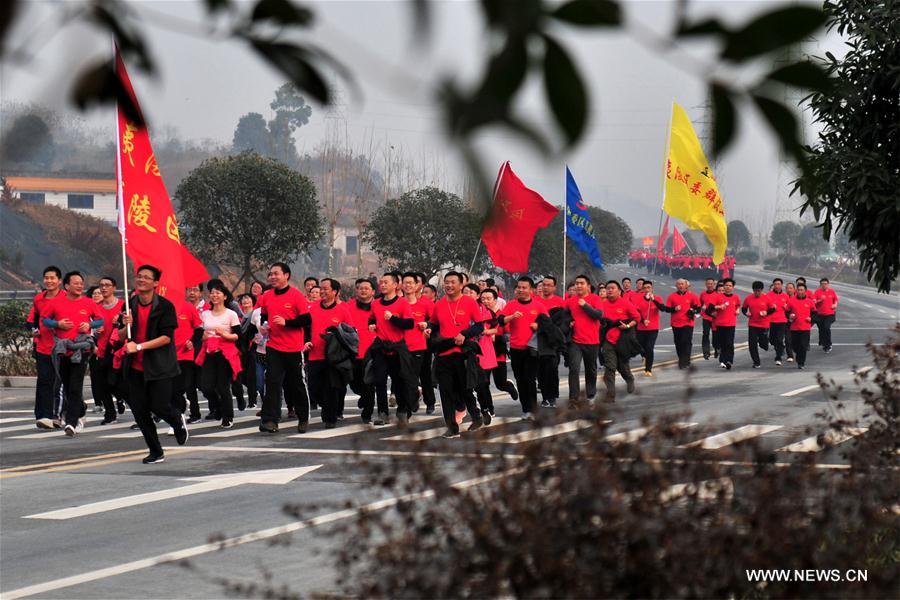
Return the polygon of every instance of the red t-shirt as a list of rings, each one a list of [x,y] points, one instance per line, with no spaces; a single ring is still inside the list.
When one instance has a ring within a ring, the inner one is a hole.
[[[392,323],[384,317],[385,311],[390,312],[392,316],[398,317],[402,319],[412,319],[412,312],[409,303],[402,296],[398,296],[387,304],[382,297],[372,301],[372,315],[374,316],[376,327],[375,336],[384,342],[395,343],[405,339],[407,330],[402,329]]]
[[[451,302],[446,295],[438,300],[435,304],[431,322],[439,326],[439,335],[443,338],[455,338],[459,333],[468,328],[474,323],[481,322],[481,311],[477,302],[472,297],[461,295],[458,299]],[[461,352],[458,347],[453,347],[440,353],[439,357]]]
[[[274,317],[280,316],[289,321],[309,312],[308,303],[304,295],[296,287],[289,286],[281,293],[274,289],[267,290],[262,296],[259,304],[263,322],[267,321],[269,328],[269,339],[266,347],[283,352],[301,352],[305,343],[303,329],[299,327],[283,326],[275,324]]]
[[[699,294],[699,297],[702,309],[702,320],[714,321],[714,316],[707,315],[706,308],[711,304],[716,304],[715,301],[719,293],[715,291],[711,292],[705,290]]]
[[[572,341],[579,344],[599,344],[599,320],[593,318],[580,306],[579,302],[582,298],[576,295],[571,297],[566,300],[566,306],[572,315],[574,324],[573,326]],[[601,310],[601,299],[596,294],[590,293],[583,297],[587,305],[597,310]]]
[[[737,320],[737,315],[740,311],[741,303],[740,297],[736,294],[727,295],[724,293],[720,293],[711,304],[718,305],[727,304],[727,306],[720,310],[716,310],[714,322],[717,327],[731,327],[736,326]]]
[[[531,328],[531,324],[535,322],[540,314],[549,315],[549,311],[544,304],[533,299],[527,303],[518,299],[508,302],[501,312],[502,315],[508,316],[520,311],[523,316],[517,319],[505,320],[504,323],[510,335],[510,348],[519,350],[526,349],[531,338],[535,333]]]
[[[78,330],[81,325],[95,320],[102,319],[100,308],[91,298],[84,296],[75,299],[65,296],[59,296],[46,305],[46,312],[42,318],[47,318],[59,321],[67,318],[72,321],[73,327],[67,330],[56,328],[53,333],[57,338],[73,340],[80,334]],[[66,355],[71,356],[71,350]]]
[[[636,294],[640,293],[635,290],[626,290],[628,291],[623,291],[621,297],[625,299],[627,301],[633,304],[633,300]]]
[[[537,300],[549,311],[559,308],[563,308],[567,305],[565,301],[561,296],[553,295],[548,298],[545,298],[541,296],[533,296]]]
[[[790,327],[790,331],[810,331],[812,326],[811,319],[812,315],[815,311],[816,304],[814,299],[808,296],[802,299],[793,295],[787,303],[789,313],[795,315]]]
[[[826,290],[821,288],[812,293],[813,298],[816,303],[816,310],[817,314],[825,316],[834,315],[835,311],[834,305],[838,304],[838,297],[835,291],[830,288]]]
[[[637,310],[640,316],[637,328],[640,331],[659,331],[660,312],[659,309],[653,301],[654,299],[662,304],[662,297],[654,295],[651,301],[647,300],[645,294],[636,294],[632,296],[632,303]],[[649,320],[649,324],[644,324],[644,320]]]
[[[774,291],[770,291],[766,296],[774,310],[769,319],[769,324],[788,323],[785,311],[790,296],[783,292],[777,293]]]
[[[139,344],[147,341],[147,335],[148,321],[152,303],[145,306],[138,301],[137,304],[136,327],[133,331],[133,341]],[[143,371],[143,363],[142,365],[144,351],[142,350],[134,354],[132,362],[132,368],[139,371]]]
[[[105,356],[106,349],[108,346],[110,337],[113,330],[113,324],[122,310],[124,301],[119,298],[111,308],[105,308],[102,303],[96,305],[103,320],[103,330],[100,334],[97,340],[97,350],[96,355],[101,358]]]
[[[670,314],[670,324],[673,329],[683,327],[694,326],[695,322],[695,317],[689,316],[688,311],[692,307],[696,310],[700,309],[701,301],[697,295],[689,291],[682,293],[676,291],[668,296],[666,306],[673,309],[677,307],[679,309]]]
[[[409,305],[414,324],[414,328],[405,332],[405,338],[408,349],[412,352],[424,351],[427,346],[427,342],[424,336],[424,332],[420,329],[418,324],[421,322],[427,322],[431,320],[434,309],[434,305],[432,301],[425,297],[420,297],[413,305],[407,300]]]
[[[757,298],[753,293],[745,298],[742,307],[747,309],[748,313],[748,325],[752,327],[765,328],[769,328],[770,316],[777,309],[767,295],[763,294]],[[766,313],[766,316],[761,315],[762,311]]]
[[[624,298],[621,297],[614,301],[607,299],[601,301],[601,307],[605,318],[615,321],[627,321],[632,320],[637,321],[640,319],[640,315],[634,305]],[[619,339],[622,330],[617,326],[610,326],[607,330],[605,339],[612,344],[616,344]]]
[[[369,321],[372,314],[371,309],[371,305],[366,309],[359,308],[358,302],[354,299],[346,304],[350,318],[350,322],[355,328],[359,335],[359,349],[357,358],[362,359],[371,345],[375,338],[375,333],[369,329]]]
[[[337,326],[341,323],[353,324],[349,309],[345,303],[337,303],[327,308],[321,303],[315,303],[310,308],[312,321],[311,336],[312,347],[309,356],[309,361],[325,360],[326,341],[322,336],[328,328]]]
[[[186,348],[186,343],[191,340],[195,329],[202,325],[202,321],[196,307],[190,302],[184,301],[177,310],[177,326],[174,335],[174,339],[178,361],[194,361],[194,349],[190,349]]]
[[[51,303],[60,298],[66,296],[66,292],[61,288],[53,298],[46,298],[46,290],[39,292],[34,298],[30,314],[28,319],[31,323],[37,316],[39,333],[36,339],[36,352],[47,355],[51,354],[54,343],[54,330],[43,324],[42,319],[45,317]]]

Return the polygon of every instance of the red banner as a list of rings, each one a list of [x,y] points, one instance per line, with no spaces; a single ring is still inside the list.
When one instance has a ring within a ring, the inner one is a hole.
[[[673,232],[672,245],[672,254],[677,255],[688,245],[679,230],[675,227]]]
[[[140,126],[129,120],[120,104],[117,108],[117,165],[119,228],[126,242],[126,252],[136,268],[142,264],[150,264],[161,270],[162,274],[158,292],[177,305],[184,300],[186,287],[208,279],[209,275],[204,265],[193,256],[181,243],[178,225],[171,202],[154,155],[146,125]],[[116,73],[135,106],[140,110],[134,90],[120,54],[116,48]]]
[[[669,217],[667,216],[661,233],[658,240],[657,245],[657,255],[663,255],[664,247],[665,242],[668,237],[669,233]]]
[[[515,273],[523,273],[528,271],[528,258],[537,230],[546,227],[560,211],[548,203],[536,192],[526,187],[513,171],[508,161],[501,166],[495,188],[493,209],[489,219],[482,232],[482,239],[491,258],[496,266]]]

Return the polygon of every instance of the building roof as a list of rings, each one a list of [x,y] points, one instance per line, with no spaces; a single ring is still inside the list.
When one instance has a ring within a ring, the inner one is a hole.
[[[10,176],[6,178],[7,184],[17,192],[61,192],[84,193],[116,193],[116,179],[92,179],[37,177],[26,177]]]

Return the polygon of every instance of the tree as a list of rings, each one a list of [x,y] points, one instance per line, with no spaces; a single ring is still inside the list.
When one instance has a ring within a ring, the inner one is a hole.
[[[233,136],[233,149],[239,152],[248,151],[252,151],[263,156],[270,156],[272,152],[271,143],[269,137],[269,133],[266,122],[262,115],[258,113],[252,112],[246,114],[240,118]]]
[[[818,227],[814,223],[810,223],[803,226],[799,233],[797,244],[800,249],[802,254],[810,257],[813,262],[829,249],[829,245],[827,241],[823,239]]]
[[[398,198],[388,200],[385,204],[374,211],[362,238],[384,264],[389,264],[401,270],[418,270],[431,277],[443,269],[453,267],[468,268],[478,245],[481,229],[481,219],[456,195],[431,186],[407,192]],[[482,268],[485,254],[483,250],[479,254],[482,262],[476,267],[476,272]]]
[[[632,245],[632,230],[625,221],[613,213],[593,206],[588,206],[588,212],[594,227],[595,234],[604,264],[610,264],[618,262],[626,256]],[[529,257],[529,269],[532,273],[558,275],[562,270],[562,253],[563,215],[562,208],[560,214],[545,228],[537,232]],[[566,238],[567,263],[565,276],[560,279],[567,281],[582,273],[589,275],[595,281],[603,277],[603,271],[593,266],[587,256],[576,248],[572,241]]]
[[[801,231],[801,227],[797,223],[790,221],[781,221],[776,223],[773,227],[769,242],[772,247],[783,250],[787,258],[791,257]]]
[[[273,118],[267,122],[261,113],[250,112],[240,118],[233,136],[233,148],[237,151],[251,150],[261,155],[273,158],[292,168],[297,168],[300,162],[294,135],[297,128],[307,124],[312,113],[312,109],[292,84],[287,83],[275,90],[275,99],[269,104],[274,113]]]
[[[727,225],[727,235],[729,250],[732,254],[739,250],[750,247],[752,243],[752,239],[749,230],[744,222],[740,220],[732,220]]]
[[[54,139],[49,127],[41,117],[35,114],[26,114],[19,117],[5,134],[0,151],[0,160],[6,165],[21,168],[50,171],[55,154],[55,148]]]
[[[807,169],[796,182],[797,188],[806,198],[801,210],[811,210],[816,219],[823,224],[822,235],[829,240],[835,229],[842,228],[859,249],[860,270],[883,291],[889,291],[893,282],[900,274],[900,204],[897,199],[900,188],[900,129],[896,126],[900,109],[900,53],[896,42],[900,37],[900,21],[895,3],[862,3],[851,0],[827,0],[824,5],[830,27],[846,38],[847,52],[841,60],[826,52],[827,71],[838,81],[832,89],[812,94],[809,103],[819,130],[818,142],[807,150]]]
[[[180,221],[188,225],[182,231],[186,242],[203,259],[211,262],[235,264],[242,270],[241,281],[251,278],[254,273],[274,261],[292,262],[302,253],[307,251],[322,237],[323,227],[314,186],[309,179],[275,160],[250,152],[245,152],[235,156],[209,159],[189,174],[178,187],[175,195],[181,203]]]

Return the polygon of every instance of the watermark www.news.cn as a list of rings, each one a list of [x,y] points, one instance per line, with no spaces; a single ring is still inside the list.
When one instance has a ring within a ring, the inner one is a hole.
[[[867,582],[867,570],[849,569],[842,571],[838,569],[760,569],[758,570],[744,570],[749,582],[832,582],[836,583],[843,582]]]

